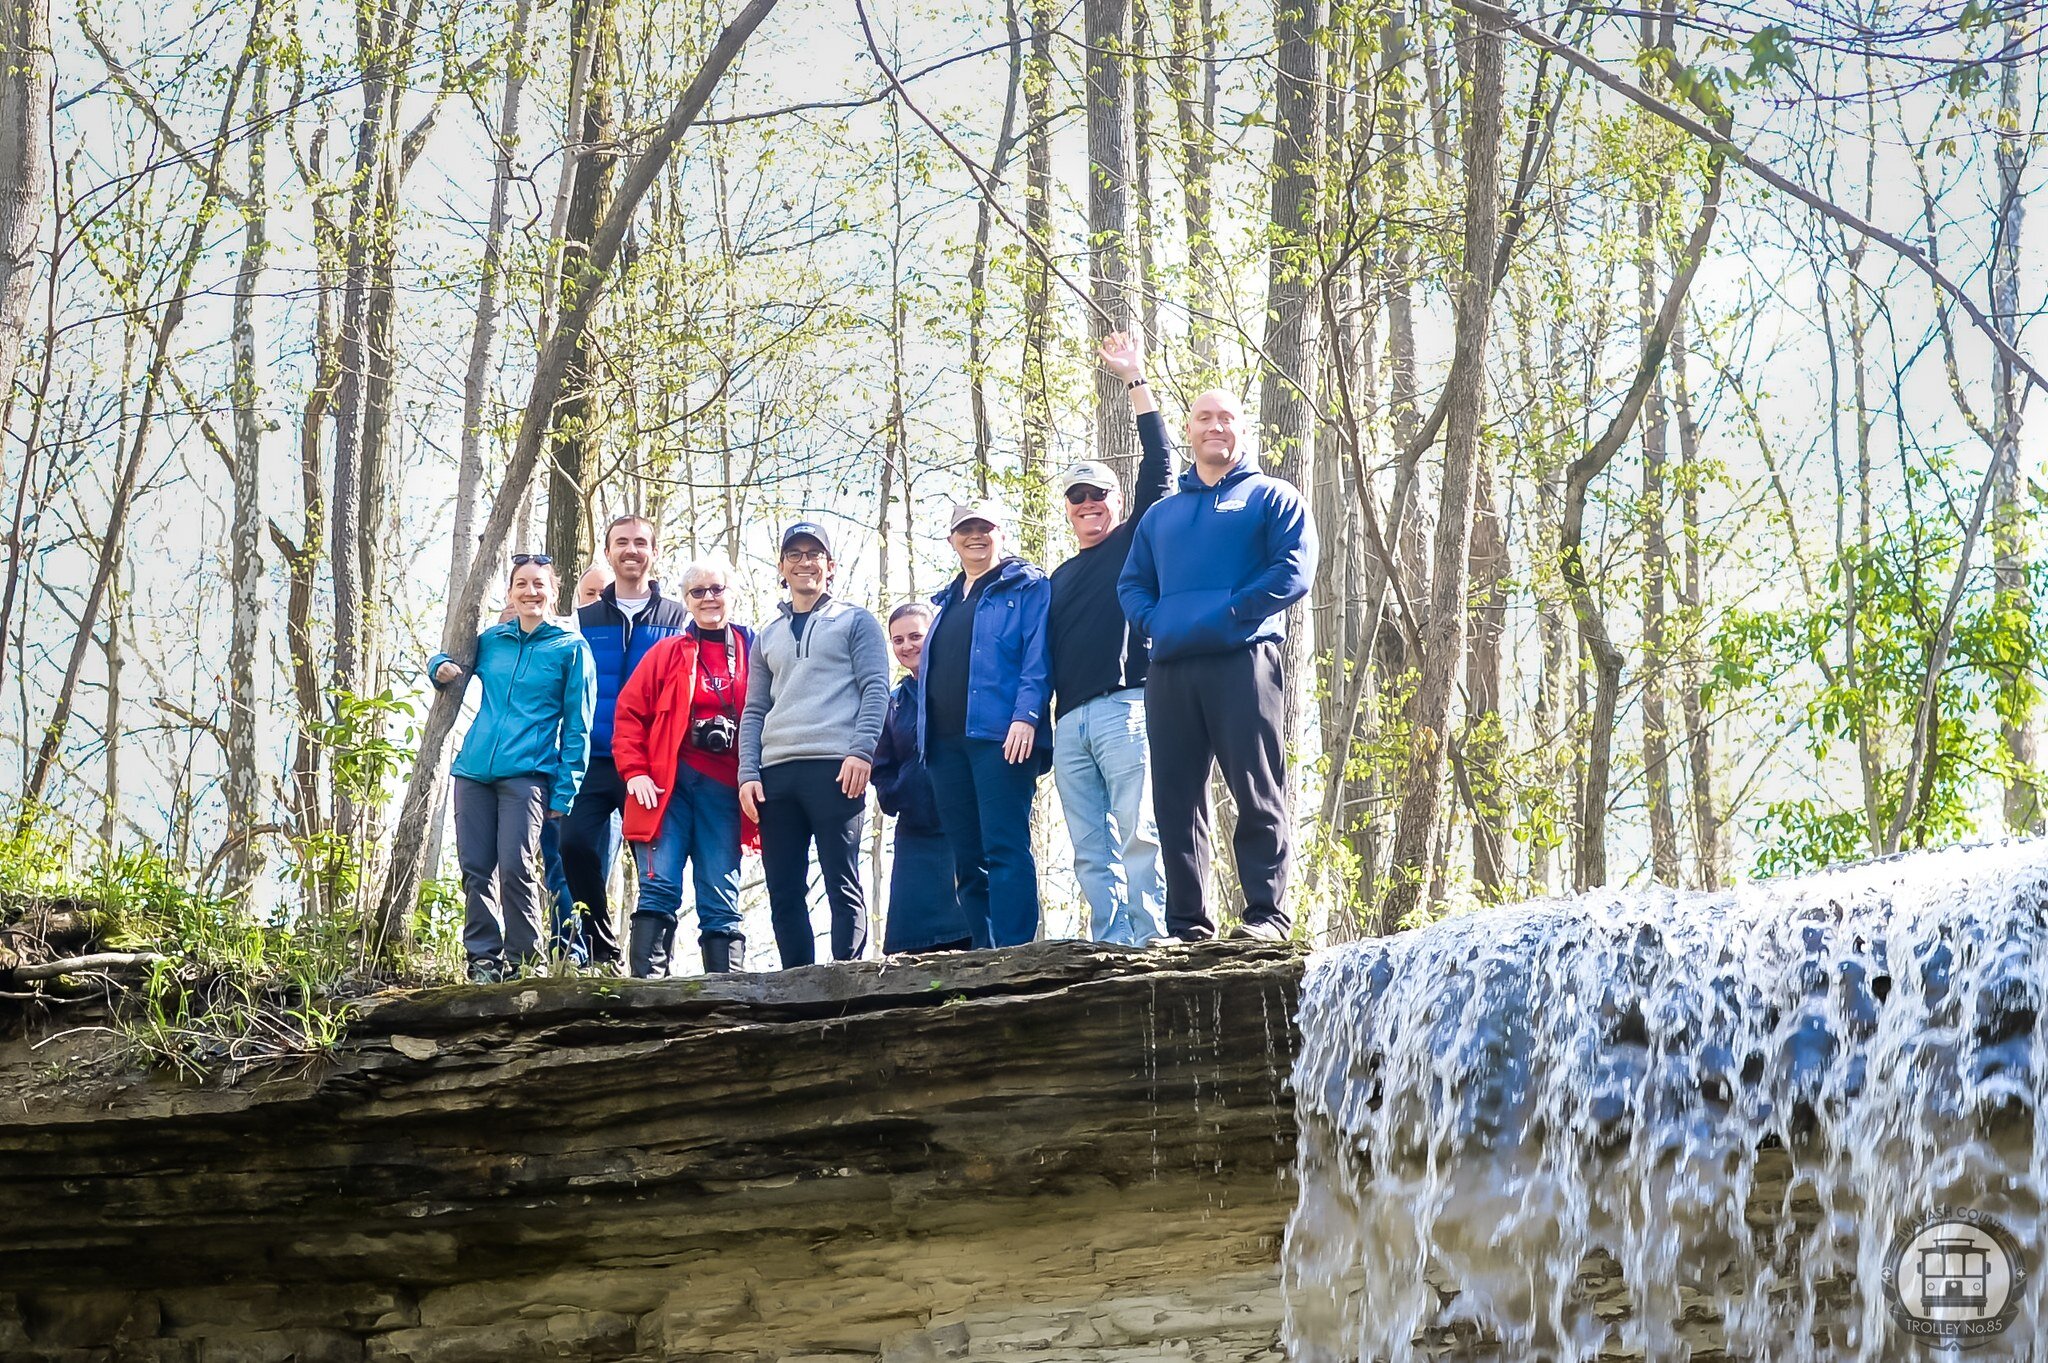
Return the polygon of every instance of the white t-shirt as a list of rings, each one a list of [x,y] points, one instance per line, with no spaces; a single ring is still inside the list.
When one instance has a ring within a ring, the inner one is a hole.
[[[635,599],[630,599],[622,597],[615,597],[614,603],[618,609],[627,619],[629,623],[636,620],[639,613],[646,608],[651,599],[651,595]]]

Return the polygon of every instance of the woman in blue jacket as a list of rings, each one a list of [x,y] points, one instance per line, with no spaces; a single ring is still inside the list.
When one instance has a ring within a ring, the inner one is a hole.
[[[953,856],[943,831],[929,775],[920,757],[917,733],[921,661],[934,612],[928,602],[916,601],[895,608],[887,624],[892,653],[907,673],[891,696],[883,733],[876,747],[871,783],[883,812],[895,817],[892,865],[883,948],[885,954],[967,949],[973,942],[956,894]]]
[[[542,959],[541,887],[534,871],[544,821],[568,813],[586,769],[596,692],[593,658],[583,638],[548,619],[558,596],[558,579],[547,555],[515,555],[507,596],[516,616],[479,634],[474,665],[467,669],[443,652],[429,660],[429,676],[437,687],[480,680],[482,699],[453,768],[457,850],[465,889],[464,943],[470,980],[486,984]]]
[[[918,736],[954,859],[957,891],[975,946],[1009,946],[1034,940],[1039,926],[1037,874],[1030,841],[1030,815],[1037,779],[1049,766],[1051,744],[1048,627],[1051,592],[1046,573],[1005,550],[1011,517],[998,503],[986,501],[954,506],[948,534],[963,571],[933,600],[938,609],[925,646]]]

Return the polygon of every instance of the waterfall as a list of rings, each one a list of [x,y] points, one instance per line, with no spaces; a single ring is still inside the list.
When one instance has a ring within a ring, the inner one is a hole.
[[[1874,1360],[1933,1356],[1920,1346],[1945,1337],[1975,1344],[2010,1330],[1992,1357],[2028,1356],[2048,1332],[2042,1257],[2048,1145],[2042,992],[2048,973],[2048,842],[2032,841],[1907,856],[1717,893],[1622,889],[1462,915],[1398,937],[1328,949],[1311,961],[1300,1001],[1301,1049],[1293,1074],[1299,1123],[1299,1199],[1285,1241],[1286,1343],[1294,1363],[1397,1360],[1461,1351],[1512,1359],[1625,1357]]]

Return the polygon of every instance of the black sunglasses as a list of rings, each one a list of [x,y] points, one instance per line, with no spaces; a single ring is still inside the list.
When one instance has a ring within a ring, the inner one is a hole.
[[[1106,490],[1092,486],[1080,485],[1068,489],[1065,495],[1068,502],[1072,505],[1079,506],[1085,503],[1105,501],[1109,494]]]
[[[689,588],[687,594],[692,600],[700,600],[717,597],[723,597],[726,593],[727,588],[723,583]]]
[[[519,553],[511,556],[511,562],[514,567],[525,566],[529,564],[539,566],[550,566],[552,562],[551,556],[544,554],[535,554]]]

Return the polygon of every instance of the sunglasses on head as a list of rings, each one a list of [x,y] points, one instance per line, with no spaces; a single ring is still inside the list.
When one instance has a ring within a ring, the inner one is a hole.
[[[519,553],[511,556],[511,562],[514,568],[527,565],[546,566],[551,566],[552,558],[546,554],[537,554]]]
[[[1068,502],[1072,505],[1078,506],[1091,502],[1105,501],[1108,495],[1106,490],[1086,485],[1078,485],[1068,489],[1065,495]]]
[[[687,595],[693,600],[702,600],[710,598],[722,598],[726,593],[727,589],[724,584],[712,584],[688,588]]]

